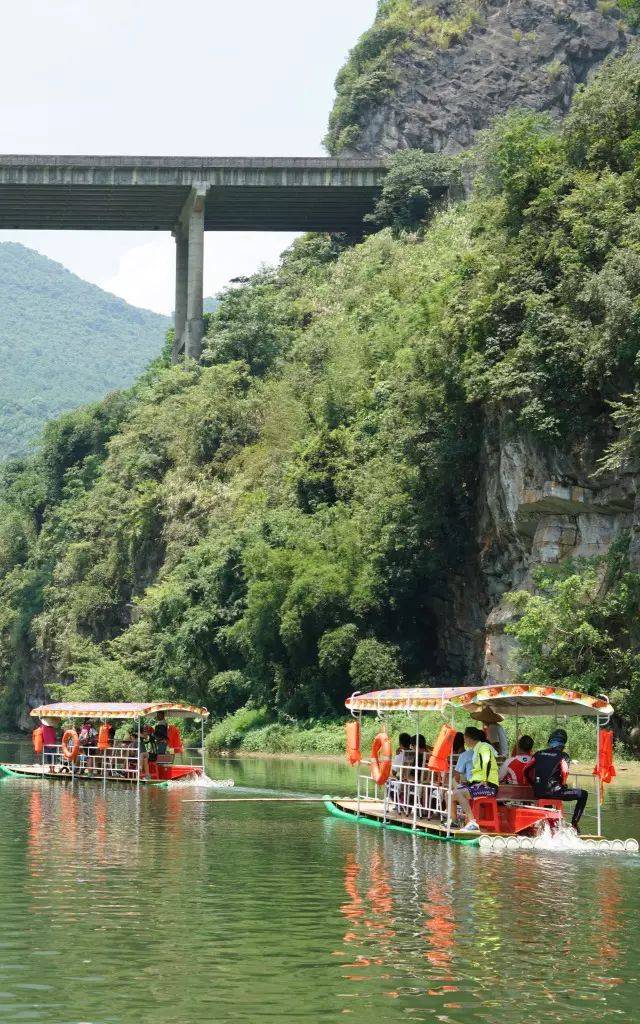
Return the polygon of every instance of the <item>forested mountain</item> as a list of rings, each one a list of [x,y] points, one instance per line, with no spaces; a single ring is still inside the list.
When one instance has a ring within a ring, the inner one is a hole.
[[[430,154],[407,153],[396,158],[377,212],[384,227],[354,248],[338,237],[308,236],[294,244],[278,268],[226,293],[209,322],[203,365],[169,366],[165,356],[129,391],[49,423],[38,455],[5,468],[0,500],[0,656],[5,716],[63,683],[77,697],[114,698],[173,693],[206,704],[219,716],[251,700],[277,714],[300,716],[336,710],[349,690],[430,679],[528,678],[611,692],[621,714],[630,724],[640,716],[639,581],[634,509],[640,339],[640,65],[633,54],[608,64],[558,127],[538,113],[512,113],[482,138],[466,171],[476,179],[470,198],[429,213]],[[411,225],[420,196],[427,216]]]
[[[131,384],[151,359],[159,353],[168,324],[168,318],[129,305],[124,301],[79,278],[59,264],[19,244],[7,242],[0,245],[0,459],[25,452],[47,421],[59,413],[104,396],[108,391]]]

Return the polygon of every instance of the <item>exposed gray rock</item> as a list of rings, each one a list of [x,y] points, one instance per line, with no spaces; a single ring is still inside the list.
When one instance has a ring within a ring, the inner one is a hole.
[[[479,578],[485,601],[484,650],[476,671],[489,681],[503,682],[513,679],[519,670],[514,640],[504,631],[514,614],[508,599],[509,593],[517,589],[534,590],[534,569],[541,565],[556,564],[567,558],[589,558],[606,554],[621,531],[635,528],[640,536],[640,512],[637,495],[638,476],[633,467],[615,479],[597,476],[597,455],[586,447],[579,452],[543,451],[535,442],[504,437],[499,423],[486,427],[478,514],[480,558]]]
[[[388,97],[365,114],[360,138],[341,155],[387,155],[404,148],[419,148],[452,154],[470,146],[476,133],[513,106],[564,115],[577,84],[586,81],[607,55],[625,51],[631,35],[616,7],[605,13],[595,0],[556,0],[488,0],[481,4],[482,21],[446,50],[430,50],[426,43],[397,56],[393,65],[398,84]],[[455,1],[416,0],[446,16],[455,11]]]

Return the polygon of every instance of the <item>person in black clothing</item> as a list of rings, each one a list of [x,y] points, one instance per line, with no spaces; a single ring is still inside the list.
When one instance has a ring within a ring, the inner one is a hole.
[[[163,711],[157,712],[157,719],[154,730],[155,742],[157,753],[161,755],[166,754],[168,743],[168,725]]]
[[[568,738],[565,730],[557,729],[550,736],[546,748],[535,753],[533,761],[525,770],[525,777],[533,786],[535,799],[547,797],[555,800],[576,801],[572,819],[572,826],[579,832],[578,826],[586,805],[588,797],[587,790],[567,787],[566,783],[569,772],[570,759],[564,748]]]

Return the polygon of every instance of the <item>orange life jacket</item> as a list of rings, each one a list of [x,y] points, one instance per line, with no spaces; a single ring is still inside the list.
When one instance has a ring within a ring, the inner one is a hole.
[[[44,746],[43,735],[43,731],[41,726],[37,726],[33,731],[32,736],[32,741],[35,754],[39,755],[42,753]]]
[[[453,750],[453,745],[457,730],[450,726],[445,724],[442,727],[434,745],[428,764],[428,769],[432,771],[445,772],[449,770],[449,759]]]
[[[172,748],[175,753],[182,753],[184,748],[182,742],[180,732],[177,726],[173,724],[168,724],[167,739],[168,745]]]
[[[359,721],[354,719],[346,723],[346,754],[347,760],[350,765],[355,766],[361,762],[362,758],[360,747],[361,730]]]
[[[601,797],[604,798],[604,785],[611,783],[613,779],[617,774],[613,761],[613,731],[608,729],[600,729],[599,756],[599,760],[593,771],[593,775],[600,778],[601,793]]]
[[[110,733],[109,726],[105,723],[100,726],[98,736],[97,747],[101,750],[105,750],[109,748],[110,744]]]

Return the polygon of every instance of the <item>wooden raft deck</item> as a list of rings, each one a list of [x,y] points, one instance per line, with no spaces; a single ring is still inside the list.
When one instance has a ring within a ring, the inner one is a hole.
[[[367,799],[360,799],[358,816],[358,799],[335,799],[329,802],[343,814],[376,822],[376,824],[384,824],[406,830],[413,831],[413,817],[396,812],[391,812],[388,808],[385,822],[384,805],[383,800]],[[446,827],[439,818],[417,818],[415,831],[428,834],[435,838],[454,840],[458,842],[472,843],[477,844],[480,832],[466,832],[461,829],[453,828],[448,832]]]
[[[3,774],[9,777],[36,778],[58,781],[91,781],[125,783],[136,785],[137,780],[131,777],[108,774],[106,780],[102,771],[93,772],[89,771],[76,772],[72,775],[71,771],[65,772],[51,772],[48,767],[40,764],[0,763],[0,778]],[[166,785],[166,780],[141,779],[139,783],[149,785]]]

